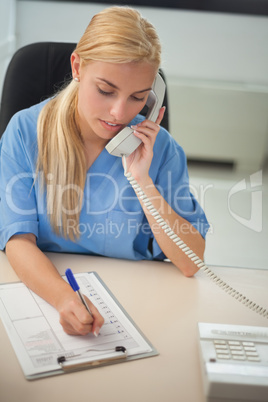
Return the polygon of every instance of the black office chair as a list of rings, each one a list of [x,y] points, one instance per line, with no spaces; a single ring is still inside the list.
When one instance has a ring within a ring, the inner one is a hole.
[[[71,54],[76,47],[76,43],[42,42],[27,45],[21,48],[15,53],[9,64],[6,74],[3,87],[0,110],[0,139],[12,116],[18,111],[29,107],[51,96],[62,87],[62,85],[72,79],[70,60]],[[168,130],[169,126],[168,121],[168,100],[166,92],[163,104],[166,106],[166,112],[161,125]],[[163,71],[159,71],[163,78],[165,80]]]

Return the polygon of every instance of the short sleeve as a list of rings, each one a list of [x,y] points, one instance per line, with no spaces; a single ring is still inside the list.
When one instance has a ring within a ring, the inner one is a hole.
[[[38,236],[38,225],[36,199],[34,182],[35,176],[35,163],[37,151],[36,138],[32,136],[35,126],[32,125],[32,118],[28,119],[20,112],[12,118],[0,142],[0,250],[4,249],[8,240],[15,234],[22,233],[32,233]]]

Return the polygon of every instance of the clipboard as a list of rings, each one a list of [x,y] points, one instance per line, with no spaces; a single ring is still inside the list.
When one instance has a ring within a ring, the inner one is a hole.
[[[158,352],[137,326],[129,315],[102,280],[96,272],[74,274],[83,294],[85,294],[98,309],[104,318],[105,322],[97,339],[91,334],[82,337],[66,335],[58,321],[58,312],[51,306],[28,288],[21,282],[0,284],[0,316],[15,352],[26,379],[30,380],[109,365],[158,355]]]

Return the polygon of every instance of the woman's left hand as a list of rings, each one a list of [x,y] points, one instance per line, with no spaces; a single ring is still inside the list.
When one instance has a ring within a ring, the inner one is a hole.
[[[130,155],[126,158],[127,164],[127,170],[130,171],[132,176],[139,182],[145,178],[149,174],[149,170],[153,156],[153,147],[158,133],[160,129],[160,124],[163,118],[165,111],[165,107],[162,107],[159,112],[156,122],[153,122],[149,120],[145,120],[135,126],[131,126],[132,129],[134,129],[134,135],[139,138],[142,142],[136,150]]]

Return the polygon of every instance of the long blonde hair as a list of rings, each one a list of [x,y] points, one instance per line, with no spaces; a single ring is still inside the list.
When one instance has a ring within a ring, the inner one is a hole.
[[[38,149],[37,170],[38,176],[43,178],[43,184],[46,188],[47,204],[47,210],[52,227],[55,232],[73,240],[79,236],[78,229],[79,219],[83,201],[83,195],[86,177],[86,162],[83,142],[79,128],[77,116],[77,101],[78,83],[72,81],[46,104],[40,113],[37,124],[38,142]],[[128,7],[115,7],[105,9],[94,16],[86,29],[75,50],[80,58],[81,67],[92,61],[98,61],[116,63],[141,62],[146,61],[154,65],[157,71],[161,61],[161,45],[155,29],[151,23],[141,16],[139,12]],[[68,230],[68,218],[77,223]]]

